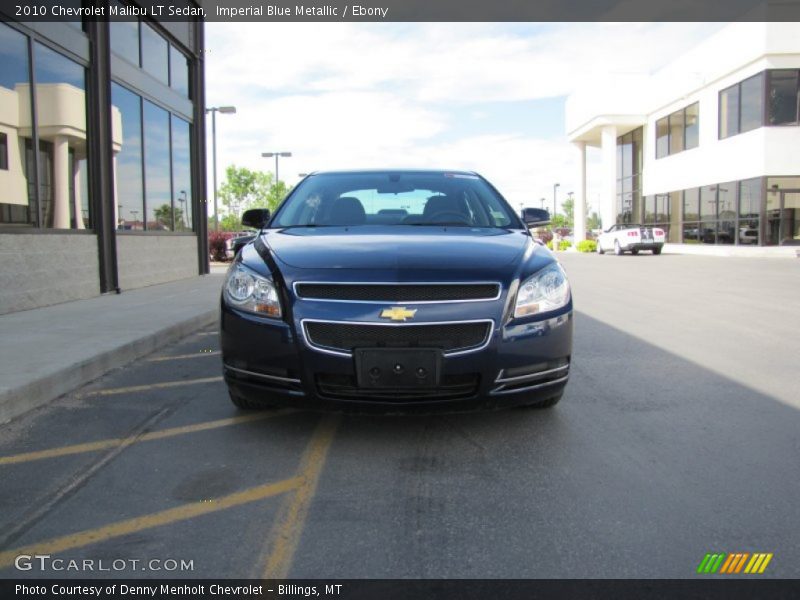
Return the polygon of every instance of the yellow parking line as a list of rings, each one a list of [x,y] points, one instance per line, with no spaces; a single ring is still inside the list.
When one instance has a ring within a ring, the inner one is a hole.
[[[292,411],[284,410],[236,417],[177,427],[131,436],[127,438],[114,438],[38,451],[0,457],[0,466],[28,462],[50,458],[104,450],[134,443],[155,440],[249,422],[286,414]]]
[[[189,385],[218,382],[223,380],[222,376],[174,381],[132,386],[90,391],[77,394],[78,397],[102,396],[132,393],[157,389],[162,389]]]
[[[171,355],[155,357],[146,359],[147,362],[159,362],[172,360],[189,359],[200,357],[215,356],[220,355],[222,351],[202,351],[194,353],[179,355]]]
[[[188,519],[263,499],[290,491],[305,483],[299,476],[277,482],[266,484],[208,501],[185,504],[174,508],[118,522],[105,526],[68,535],[0,553],[0,569],[10,566],[18,555],[55,554],[67,550],[82,547],[148,529]]]
[[[318,426],[302,457],[298,477],[301,482],[296,492],[285,499],[280,509],[277,519],[269,536],[267,548],[271,548],[271,552],[267,558],[262,578],[269,579],[283,579],[287,577],[295,551],[299,542],[312,499],[339,421],[339,416],[331,416],[323,419]]]

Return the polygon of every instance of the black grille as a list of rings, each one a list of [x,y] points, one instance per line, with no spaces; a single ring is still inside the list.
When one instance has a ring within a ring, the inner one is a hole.
[[[490,330],[490,324],[485,322],[399,326],[310,322],[305,324],[308,339],[313,345],[350,352],[355,348],[380,348],[384,347],[395,348],[439,348],[446,352],[466,349],[478,346],[485,342]]]
[[[312,299],[333,300],[368,301],[394,303],[407,302],[454,301],[491,299],[498,296],[499,284],[338,284],[298,283],[296,289],[299,297]]]
[[[435,401],[456,400],[474,396],[477,392],[480,380],[478,374],[447,375],[443,376],[441,385],[435,388],[425,389],[367,389],[357,387],[354,377],[348,375],[332,374],[318,374],[316,378],[317,389],[320,396],[335,399],[394,402]]]

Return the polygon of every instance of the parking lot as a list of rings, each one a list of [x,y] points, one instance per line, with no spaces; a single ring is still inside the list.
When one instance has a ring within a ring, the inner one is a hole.
[[[228,577],[383,578],[694,577],[706,552],[766,552],[775,555],[762,577],[800,577],[800,397],[798,383],[800,260],[638,255],[623,257],[559,254],[571,280],[576,311],[573,371],[563,401],[553,410],[514,409],[488,413],[417,416],[334,415],[287,410],[259,413],[238,412],[226,397],[215,330],[201,331],[0,427],[0,570],[2,577]],[[25,570],[15,567],[19,555],[48,555],[66,562]],[[65,569],[73,561],[93,560],[92,571]]]

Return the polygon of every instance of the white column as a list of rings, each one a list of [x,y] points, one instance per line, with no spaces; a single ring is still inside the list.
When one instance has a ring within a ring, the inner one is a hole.
[[[76,218],[76,229],[85,230],[85,226],[82,209],[81,184],[81,178],[80,163],[76,155],[73,164],[74,211]]]
[[[119,208],[117,175],[118,171],[117,157],[117,153],[113,153],[113,186],[114,192],[113,199],[114,221],[114,228],[119,229],[120,219]]]
[[[68,141],[66,137],[62,136],[56,136],[53,140],[53,191],[54,205],[53,228],[60,229],[70,229],[69,193],[69,178]]]
[[[602,185],[600,195],[600,214],[603,230],[607,229],[616,222],[615,208],[616,204],[617,168],[617,152],[616,148],[617,128],[613,125],[603,126],[601,133],[602,177]]]
[[[574,223],[573,238],[575,243],[586,239],[586,143],[581,141],[573,143],[577,160],[577,168],[576,173],[578,184],[574,201]]]

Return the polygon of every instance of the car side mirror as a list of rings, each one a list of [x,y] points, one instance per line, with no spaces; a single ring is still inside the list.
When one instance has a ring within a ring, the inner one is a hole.
[[[271,215],[269,209],[261,208],[257,208],[253,209],[250,209],[244,212],[242,216],[242,225],[245,226],[257,229],[262,229],[269,221]]]
[[[544,209],[528,208],[524,208],[522,211],[522,219],[526,225],[530,227],[535,226],[542,226],[550,224],[550,215],[548,211]]]

